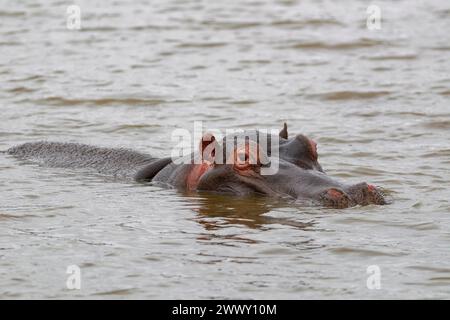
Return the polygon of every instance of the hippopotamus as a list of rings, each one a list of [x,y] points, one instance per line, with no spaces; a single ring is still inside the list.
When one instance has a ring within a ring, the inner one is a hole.
[[[45,142],[31,142],[10,148],[5,152],[20,158],[36,160],[48,166],[71,168],[90,168],[102,174],[110,175],[120,179],[132,180],[138,182],[151,182],[186,191],[204,191],[242,196],[254,194],[280,198],[292,199],[328,207],[343,208],[359,205],[375,204],[380,205],[386,204],[386,200],[380,189],[364,182],[355,184],[346,184],[336,180],[327,175],[318,161],[317,144],[302,133],[289,138],[286,122],[278,135],[267,134],[267,141],[278,142],[277,170],[271,174],[261,174],[268,167],[267,156],[275,152],[268,146],[260,145],[261,131],[255,130],[252,135],[245,131],[239,135],[227,136],[220,139],[209,133],[205,133],[199,142],[199,150],[181,158],[155,158],[146,154],[126,149],[105,148],[73,143]],[[244,143],[229,143],[240,137],[244,137]],[[228,161],[218,161],[220,155]]]

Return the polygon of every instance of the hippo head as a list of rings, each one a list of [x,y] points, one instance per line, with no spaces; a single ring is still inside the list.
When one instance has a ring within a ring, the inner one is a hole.
[[[289,139],[286,124],[278,136],[267,134],[266,143],[261,144],[262,133],[258,131],[250,132],[246,131],[238,135],[226,136],[219,143],[212,134],[205,134],[199,146],[200,152],[200,164],[191,165],[185,177],[186,184],[188,189],[209,191],[239,195],[260,194],[275,197],[284,197],[293,198],[303,201],[311,201],[327,206],[341,208],[357,205],[378,204],[386,204],[381,192],[373,186],[366,183],[361,183],[354,185],[347,185],[333,179],[326,175],[318,161],[317,145],[313,140],[300,134]],[[276,158],[271,156],[275,153],[271,149],[271,139],[278,139],[278,154]],[[269,174],[263,174],[276,162],[277,169]],[[219,155],[227,161],[218,161]]]

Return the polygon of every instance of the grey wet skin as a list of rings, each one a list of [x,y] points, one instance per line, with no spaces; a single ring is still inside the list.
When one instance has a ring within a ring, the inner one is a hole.
[[[23,159],[37,160],[47,166],[71,168],[89,168],[103,174],[126,180],[161,182],[181,190],[202,191],[231,194],[238,196],[257,194],[273,197],[297,199],[335,208],[343,208],[357,205],[386,204],[384,197],[378,189],[366,183],[348,185],[333,179],[325,174],[319,162],[315,142],[303,135],[297,135],[289,139],[286,124],[278,136],[267,135],[268,143],[264,146],[259,144],[261,134],[257,131],[247,131],[235,136],[229,136],[218,142],[210,134],[200,142],[201,153],[195,153],[185,157],[190,160],[194,159],[201,160],[194,163],[187,161],[180,163],[169,158],[158,159],[145,154],[126,149],[102,148],[79,144],[46,142],[27,143],[8,149],[7,153]],[[274,175],[261,175],[261,170],[271,164],[260,161],[261,153],[271,155],[270,144],[271,139],[278,139],[279,147],[278,169]],[[239,144],[230,143],[230,139],[245,141],[239,152]],[[219,161],[219,154],[225,159],[234,158],[234,162]],[[252,154],[249,144],[257,145],[256,153]],[[258,161],[248,161],[252,156]]]
[[[287,138],[286,124],[278,137],[272,136],[268,139],[279,139],[279,151],[278,172],[273,175],[262,175],[258,172],[260,168],[254,166],[242,172],[231,165],[218,165],[212,170],[207,171],[200,180],[197,189],[242,195],[256,193],[274,197],[291,198],[309,201],[331,207],[342,208],[358,205],[379,204],[386,204],[385,200],[380,190],[366,183],[361,183],[354,185],[348,185],[333,179],[325,174],[319,162],[315,143],[304,135],[297,135],[290,139]],[[229,137],[225,137],[221,145],[225,145]],[[224,153],[229,154],[225,149]]]

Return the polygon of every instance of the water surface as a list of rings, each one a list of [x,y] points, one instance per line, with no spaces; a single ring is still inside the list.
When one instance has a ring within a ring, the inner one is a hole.
[[[382,15],[381,31],[366,29],[366,1],[196,1],[75,1],[82,9],[82,30],[66,29],[66,1],[6,1],[0,4],[0,151],[22,142],[41,140],[80,142],[113,147],[128,147],[159,156],[168,155],[173,145],[170,134],[177,128],[193,129],[193,121],[202,121],[209,128],[275,128],[287,120],[292,134],[303,133],[318,141],[320,162],[329,175],[350,182],[366,181],[383,187],[394,202],[388,206],[357,207],[341,210],[308,207],[256,197],[239,199],[209,194],[184,195],[169,189],[116,181],[85,171],[47,168],[0,154],[0,298],[205,298],[274,299],[329,298],[333,299],[402,298],[449,298],[450,286],[450,33],[450,3],[446,1],[378,1]],[[78,265],[82,272],[82,290],[67,290],[67,266]],[[374,265],[381,269],[381,290],[371,290],[366,287],[367,267]]]

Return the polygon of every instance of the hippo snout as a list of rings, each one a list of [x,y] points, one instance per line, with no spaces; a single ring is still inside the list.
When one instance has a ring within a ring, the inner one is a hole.
[[[362,205],[363,206],[371,204],[381,205],[385,205],[386,201],[384,196],[382,192],[375,186],[364,182],[353,185],[346,188],[331,188],[326,190],[320,194],[320,199],[325,206],[337,208],[345,208],[358,205]]]
[[[357,204],[362,205],[374,204],[383,205],[387,203],[384,196],[380,189],[379,189],[373,185],[365,183],[361,183],[354,185],[350,186],[347,191],[352,198]]]

